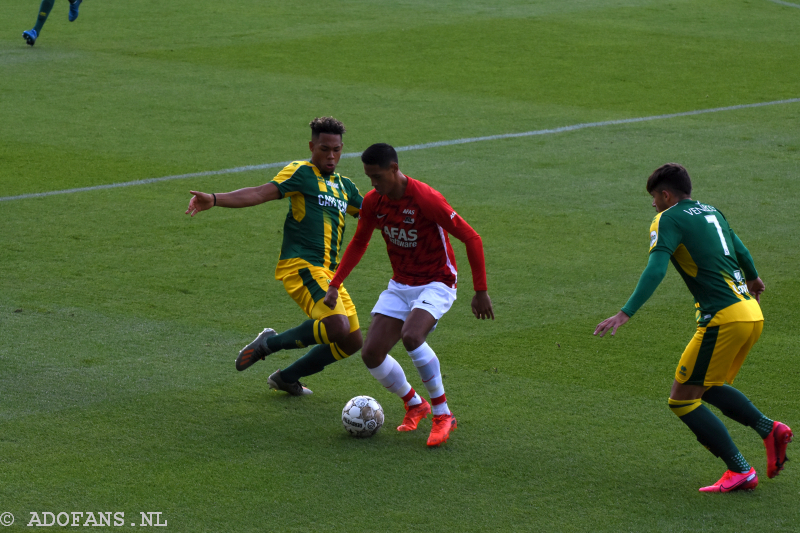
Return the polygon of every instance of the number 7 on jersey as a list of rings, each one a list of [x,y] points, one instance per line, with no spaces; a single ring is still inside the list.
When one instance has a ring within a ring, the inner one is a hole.
[[[707,221],[707,222],[715,225],[718,234],[721,242],[724,253],[726,256],[730,256],[729,250],[723,234],[722,228],[721,227],[716,216],[717,215],[708,215],[704,217]]]

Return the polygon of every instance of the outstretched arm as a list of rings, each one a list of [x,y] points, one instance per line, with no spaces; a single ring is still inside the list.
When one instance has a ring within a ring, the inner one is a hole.
[[[224,193],[207,193],[195,191],[189,191],[193,196],[185,213],[193,216],[198,213],[216,207],[240,208],[258,205],[273,200],[281,198],[281,193],[278,188],[274,183],[270,182],[260,186],[240,189],[235,191]]]
[[[659,251],[654,251],[650,254],[647,266],[641,276],[636,288],[628,301],[617,314],[604,320],[596,328],[593,334],[603,337],[607,331],[611,329],[611,336],[615,335],[617,329],[628,321],[633,315],[652,295],[666,274],[670,256],[667,252]]]
[[[323,301],[325,305],[334,310],[338,297],[338,289],[353,269],[360,261],[364,254],[367,248],[375,226],[369,213],[362,204],[361,216],[359,219],[356,231],[353,238],[347,247],[333,279],[330,284]]]

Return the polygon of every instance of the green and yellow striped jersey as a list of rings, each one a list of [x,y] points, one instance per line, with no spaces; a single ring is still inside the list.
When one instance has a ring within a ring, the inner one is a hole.
[[[323,175],[312,163],[305,161],[294,161],[283,169],[271,182],[277,186],[283,197],[288,197],[291,203],[284,225],[284,231],[280,257],[276,270],[276,279],[283,279],[286,275],[309,266],[323,267],[335,272],[339,261],[345,227],[345,215],[358,216],[363,198],[358,189],[350,179],[339,174]]]
[[[754,297],[749,293],[744,273],[738,262],[734,242],[736,237],[722,213],[712,206],[686,198],[655,216],[650,228],[650,252],[663,251],[671,254],[671,261],[683,279],[695,299],[696,317],[699,326],[745,320],[764,320],[760,308]]]

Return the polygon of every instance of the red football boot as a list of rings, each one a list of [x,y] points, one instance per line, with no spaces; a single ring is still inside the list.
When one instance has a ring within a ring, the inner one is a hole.
[[[758,478],[755,469],[751,467],[749,471],[745,473],[738,473],[727,470],[719,481],[710,486],[700,488],[699,492],[728,492],[742,490],[754,490],[758,484]]]
[[[445,415],[435,415],[433,419],[432,430],[426,444],[431,447],[438,446],[446,442],[449,438],[450,432],[457,428],[457,422],[455,417],[451,414]]]
[[[768,436],[763,440],[766,450],[767,456],[767,476],[771,479],[778,475],[783,468],[786,460],[786,451],[788,443],[792,441],[793,433],[791,429],[786,425],[780,422],[774,420],[772,430]]]
[[[422,403],[414,406],[409,407],[407,403],[405,405],[406,412],[402,424],[396,428],[399,431],[411,431],[416,430],[419,422],[431,413],[431,406],[426,400],[422,399]]]

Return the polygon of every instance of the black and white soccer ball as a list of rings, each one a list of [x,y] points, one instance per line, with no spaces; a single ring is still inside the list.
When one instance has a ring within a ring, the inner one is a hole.
[[[370,437],[379,431],[384,422],[384,412],[382,407],[374,398],[367,396],[356,396],[347,402],[342,412],[342,422],[345,429],[353,436],[359,438],[363,438]]]

